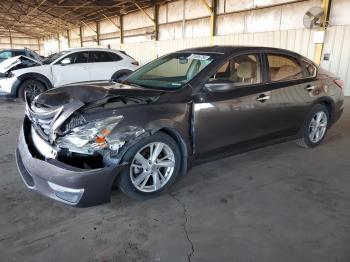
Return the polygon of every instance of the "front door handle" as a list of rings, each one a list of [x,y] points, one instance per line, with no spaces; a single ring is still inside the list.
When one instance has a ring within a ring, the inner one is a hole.
[[[270,95],[267,95],[263,94],[261,95],[257,98],[255,99],[258,101],[262,103],[263,103],[270,99],[271,98]]]
[[[306,90],[309,92],[313,91],[315,88],[315,86],[307,85],[309,86],[305,87],[305,91]]]

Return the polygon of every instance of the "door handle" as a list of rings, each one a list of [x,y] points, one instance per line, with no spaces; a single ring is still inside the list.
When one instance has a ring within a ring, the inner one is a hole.
[[[255,99],[258,101],[262,103],[263,103],[270,99],[271,98],[270,95],[267,95],[263,94],[261,95],[257,98]]]
[[[313,91],[315,88],[315,86],[308,85],[305,89],[306,90],[309,92]]]

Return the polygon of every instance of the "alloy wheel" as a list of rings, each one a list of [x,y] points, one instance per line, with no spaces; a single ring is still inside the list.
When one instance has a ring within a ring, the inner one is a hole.
[[[322,111],[320,111],[316,113],[312,119],[309,125],[309,138],[311,142],[316,144],[322,140],[326,132],[328,124],[328,117],[326,113]]]
[[[37,84],[33,83],[29,85],[25,88],[26,97],[31,101],[38,95],[40,94],[42,90],[41,89]]]
[[[135,155],[131,163],[130,168],[130,175],[131,181],[134,187],[143,192],[151,193],[157,191],[162,188],[167,184],[174,173],[175,163],[175,156],[173,150],[169,146],[164,143],[160,142],[154,142],[148,144],[140,149]]]

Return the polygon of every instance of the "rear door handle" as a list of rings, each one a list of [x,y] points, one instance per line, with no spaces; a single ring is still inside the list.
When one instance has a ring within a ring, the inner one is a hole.
[[[261,95],[257,98],[255,99],[258,101],[262,103],[263,103],[270,99],[271,98],[270,95],[267,95],[263,94]]]
[[[315,88],[315,86],[307,85],[309,86],[305,87],[305,91],[306,90],[309,92],[313,91]]]

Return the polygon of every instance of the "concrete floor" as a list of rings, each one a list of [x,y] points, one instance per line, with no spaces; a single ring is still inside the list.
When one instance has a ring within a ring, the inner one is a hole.
[[[0,101],[0,261],[167,261],[267,261],[299,261],[350,261],[350,111],[346,111],[340,122],[331,129],[323,145],[313,150],[303,149],[290,142],[269,147],[195,167],[173,187],[171,192],[151,201],[137,202],[130,200],[117,191],[113,193],[111,203],[87,209],[77,209],[52,201],[26,189],[17,172],[14,156],[18,131],[20,127],[23,113],[23,106],[17,102],[6,102]],[[350,108],[350,98],[346,106]]]

